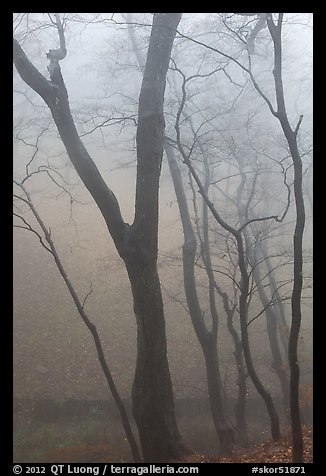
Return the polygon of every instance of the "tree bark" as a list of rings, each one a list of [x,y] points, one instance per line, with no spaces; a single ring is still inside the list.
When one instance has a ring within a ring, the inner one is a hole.
[[[60,258],[57,252],[53,241],[43,221],[36,210],[29,194],[25,188],[21,185],[19,185],[26,195],[28,204],[33,214],[40,226],[49,245],[50,249],[47,250],[51,252],[60,274],[63,279],[74,302],[77,310],[80,316],[92,335],[95,345],[99,361],[114,400],[117,406],[128,443],[130,447],[134,462],[140,463],[143,462],[139,453],[138,446],[131,427],[125,406],[119,394],[110,370],[103,350],[102,344],[95,325],[91,322],[86,313],[83,306],[78,297],[74,287],[71,282],[64,268]]]
[[[247,300],[249,292],[249,279],[245,264],[243,242],[240,233],[235,237],[237,241],[239,258],[239,265],[241,273],[241,292],[239,301],[240,313],[241,335],[245,360],[249,375],[256,389],[263,399],[265,403],[270,419],[272,439],[276,441],[281,438],[279,423],[279,418],[277,413],[271,396],[257,375],[252,359],[249,341],[248,328],[248,304]]]
[[[243,352],[242,343],[234,326],[233,319],[235,308],[230,309],[228,295],[224,292],[221,289],[215,281],[215,288],[222,299],[224,308],[227,318],[227,327],[234,342],[235,349],[234,353],[238,375],[238,379],[237,383],[238,387],[238,393],[237,402],[235,406],[235,411],[236,425],[240,436],[241,446],[247,447],[249,442],[248,437],[246,418],[247,385],[246,381],[247,375],[245,364],[243,357]]]
[[[216,327],[217,319],[213,319],[217,316],[212,316],[214,325],[214,336],[208,332],[203,317],[198,297],[195,276],[194,265],[196,254],[197,241],[194,233],[184,189],[180,170],[175,157],[174,151],[166,139],[164,146],[177,200],[183,228],[184,239],[183,252],[183,262],[184,284],[188,308],[195,331],[204,355],[207,377],[209,401],[213,421],[220,444],[222,452],[227,453],[232,449],[234,440],[233,433],[226,420],[222,396],[218,357],[216,346]],[[144,71],[144,61],[142,56],[139,51],[133,29],[129,28],[129,35],[137,60],[140,70]],[[214,313],[214,305],[212,297],[212,286],[210,281],[210,300]],[[125,18],[130,22],[130,16],[128,13]]]
[[[279,346],[277,335],[277,316],[273,311],[269,305],[269,300],[261,280],[260,265],[262,256],[260,251],[263,247],[256,243],[256,254],[251,247],[247,228],[242,231],[246,247],[245,252],[252,265],[252,274],[257,288],[258,294],[265,312],[267,327],[267,332],[273,360],[272,366],[276,373],[279,379],[282,392],[285,412],[287,415],[289,407],[289,383],[284,369],[283,362]],[[244,208],[242,201],[242,196],[247,180],[242,161],[240,157],[237,157],[241,177],[241,181],[237,191],[237,205],[239,221],[241,226],[248,221],[248,212],[250,204],[250,197]],[[252,197],[255,189],[253,181],[251,194],[249,196]]]
[[[272,438],[276,441],[281,438],[279,423],[279,419],[270,393],[268,392],[258,376],[252,359],[249,340],[248,329],[248,306],[249,284],[249,277],[246,266],[243,240],[241,232],[233,227],[223,220],[210,200],[205,191],[204,187],[199,178],[191,162],[187,157],[185,153],[183,153],[184,162],[188,167],[198,186],[199,192],[206,202],[211,212],[216,220],[223,228],[231,233],[235,238],[237,243],[237,247],[241,277],[239,305],[241,336],[245,361],[249,375],[256,389],[263,399],[270,418]],[[180,141],[180,133],[177,126],[178,147],[183,150]]]
[[[270,301],[262,284],[259,266],[255,266],[253,261],[254,270],[253,268],[253,276],[262,305],[265,310],[268,336],[273,360],[272,367],[275,371],[279,379],[283,397],[283,401],[285,412],[288,415],[290,399],[289,398],[289,383],[288,378],[285,372],[282,356],[281,354],[277,336],[277,316],[270,306]]]
[[[222,383],[220,373],[219,357],[217,344],[218,328],[218,315],[215,298],[215,279],[212,267],[209,237],[208,206],[203,198],[202,203],[203,239],[198,231],[198,236],[200,240],[201,252],[202,257],[208,279],[209,291],[209,300],[212,323],[212,327],[209,335],[212,342],[214,342],[214,360],[216,369],[215,388],[211,393],[216,394],[215,400],[218,404],[217,409],[219,413],[219,423],[221,436],[219,440],[223,441],[222,449],[226,452],[230,452],[234,444],[235,440],[233,431],[227,420],[225,406],[222,394]],[[210,170],[205,149],[200,138],[196,138],[201,153],[204,165],[204,188],[207,195],[210,185]],[[184,117],[189,124],[194,136],[196,135],[194,124],[191,116],[186,113],[185,108],[183,108],[182,113]],[[208,369],[210,365],[208,362]]]
[[[183,266],[184,286],[189,312],[196,335],[202,349],[205,361],[210,409],[213,421],[220,444],[221,451],[225,453],[229,453],[233,447],[234,441],[234,437],[233,432],[228,423],[225,416],[225,411],[222,397],[220,375],[218,361],[216,337],[216,325],[213,326],[214,332],[209,332],[204,321],[202,312],[198,297],[195,276],[195,264],[197,242],[190,216],[187,201],[183,187],[181,173],[172,148],[166,141],[165,149],[177,199],[181,219],[183,228],[184,239],[183,250]]]
[[[271,292],[272,295],[277,302],[276,304],[277,322],[279,333],[280,338],[282,343],[283,350],[286,356],[288,353],[289,328],[286,319],[284,305],[282,301],[281,296],[276,284],[275,275],[272,265],[270,257],[268,255],[268,249],[266,244],[265,248],[261,242],[259,245],[259,250],[263,258],[267,268]]]
[[[267,16],[267,24],[274,43],[274,68],[273,73],[274,77],[277,107],[276,117],[278,118],[289,147],[293,163],[294,177],[294,193],[296,209],[296,221],[293,239],[294,265],[293,278],[293,287],[291,301],[292,316],[289,343],[288,355],[290,368],[290,408],[293,446],[292,459],[293,463],[300,463],[304,461],[303,448],[303,436],[300,415],[299,394],[300,372],[298,361],[298,342],[301,324],[301,299],[303,280],[302,274],[303,268],[303,235],[305,223],[305,210],[303,194],[302,163],[297,143],[297,137],[303,116],[301,116],[294,130],[290,126],[286,109],[282,73],[282,42],[281,38],[282,30],[283,14],[279,13],[277,24],[274,23],[271,13]]]
[[[163,106],[166,76],[176,29],[181,19],[181,13],[154,13],[153,23],[139,102],[137,137],[137,184],[134,221],[131,226],[123,221],[117,199],[105,183],[98,170],[79,137],[71,114],[67,92],[61,73],[59,64],[49,50],[48,57],[51,61],[51,81],[47,81],[29,61],[18,42],[14,40],[14,63],[22,79],[36,92],[40,95],[49,107],[70,159],[81,179],[95,200],[105,220],[116,247],[126,266],[130,280],[134,301],[134,306],[137,322],[137,359],[135,377],[133,387],[133,409],[140,437],[144,460],[148,462],[162,462],[180,457],[186,450],[179,433],[175,417],[172,386],[168,363],[163,306],[157,267],[158,217],[158,194],[163,148],[164,126]]]

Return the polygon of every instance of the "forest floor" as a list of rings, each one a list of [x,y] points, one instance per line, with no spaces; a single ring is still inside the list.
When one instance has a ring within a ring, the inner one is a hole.
[[[275,463],[291,463],[292,449],[291,445],[292,441],[291,433],[281,438],[277,443],[272,440],[268,440],[245,449],[241,448],[241,449],[234,450],[230,456],[208,457],[198,454],[193,455],[183,461],[189,463]],[[304,447],[304,459],[305,463],[313,463],[313,434],[312,427],[303,427]]]
[[[283,437],[276,443],[271,440],[268,440],[245,449],[244,448],[235,450],[230,456],[224,457],[205,456],[201,454],[195,453],[181,461],[172,461],[169,463],[291,463],[291,456],[292,452],[291,445],[291,434]],[[90,445],[84,444],[55,449],[47,454],[44,462],[60,461],[62,463],[68,462],[73,463],[99,463],[116,462],[121,461],[109,445],[105,444]],[[306,464],[313,462],[312,449],[312,427],[303,427],[304,441],[304,455]]]

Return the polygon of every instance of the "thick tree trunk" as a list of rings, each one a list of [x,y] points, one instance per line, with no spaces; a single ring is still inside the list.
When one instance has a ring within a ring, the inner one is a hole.
[[[143,263],[135,251],[134,258],[127,261],[127,268],[132,290],[134,302],[134,310],[137,321],[137,361],[132,393],[133,405],[133,411],[137,424],[145,462],[166,462],[172,459],[179,459],[186,450],[182,442],[176,423],[171,380],[167,356],[167,348],[163,307],[160,285],[155,263]]]
[[[71,114],[67,92],[58,62],[49,51],[51,81],[47,81],[32,64],[28,59],[19,44],[14,39],[14,63],[22,79],[42,97],[51,110],[55,122],[70,159],[81,179],[93,197],[102,214],[119,253],[125,262],[131,284],[137,321],[137,359],[135,380],[133,390],[133,407],[145,461],[167,461],[172,458],[180,457],[186,449],[182,443],[175,420],[172,387],[168,364],[163,308],[159,280],[156,267],[158,234],[158,200],[159,182],[163,152],[164,126],[163,105],[167,71],[176,30],[181,18],[180,13],[154,13],[153,23],[139,102],[137,137],[137,180],[134,223],[130,226],[123,221],[118,203],[113,193],[106,184],[79,137]]]

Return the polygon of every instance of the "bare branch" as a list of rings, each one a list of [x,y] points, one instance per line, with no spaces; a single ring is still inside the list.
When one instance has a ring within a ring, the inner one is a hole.
[[[41,244],[47,251],[53,255],[53,254],[50,248],[48,248],[44,242],[42,237],[26,220],[20,215],[14,212],[13,211],[13,215],[21,220],[22,220],[25,225],[26,226],[19,225],[15,225],[14,223],[13,227],[16,228],[24,229],[33,233],[37,236]],[[16,198],[20,199],[20,197],[16,196],[15,195]],[[28,203],[27,201],[24,202]]]
[[[20,75],[25,82],[37,93],[41,96],[46,103],[50,106],[54,99],[54,92],[50,85],[49,81],[45,78],[29,60],[19,44],[17,40],[13,39],[13,57],[14,63]]]
[[[301,125],[303,119],[303,115],[300,115],[300,117],[295,129],[294,134],[295,132],[295,136],[297,136],[299,129]]]
[[[92,284],[91,282],[90,289],[90,290],[86,295],[82,303],[82,309],[84,309],[84,307],[89,296],[92,294],[93,290]]]
[[[57,63],[61,60],[64,59],[67,53],[65,39],[64,30],[60,19],[60,15],[57,13],[55,13],[55,22],[53,21],[51,17],[50,18],[52,23],[56,25],[58,32],[60,44],[60,47],[57,49],[50,49],[48,53],[47,52],[47,57],[50,61],[49,69],[50,77],[52,74],[52,70],[54,66],[55,65],[51,65],[52,62]]]

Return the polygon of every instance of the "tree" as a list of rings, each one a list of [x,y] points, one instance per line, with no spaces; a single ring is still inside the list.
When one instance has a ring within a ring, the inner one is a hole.
[[[265,262],[262,256],[262,246],[259,237],[258,230],[253,229],[255,223],[251,223],[252,236],[254,237],[252,241],[247,227],[243,231],[247,259],[252,269],[252,275],[265,313],[267,326],[267,331],[273,360],[272,367],[275,371],[280,381],[283,397],[285,411],[287,412],[289,407],[289,382],[284,367],[277,336],[277,316],[270,305],[270,301],[264,287],[261,269],[261,263]],[[250,186],[251,188],[246,205],[243,204],[242,196],[244,192],[244,189],[247,184],[247,177],[244,168],[242,151],[234,154],[239,167],[241,179],[237,192],[237,204],[239,221],[241,225],[248,220],[248,211],[251,207],[252,199],[255,193],[258,172],[257,170]],[[290,188],[286,181],[286,176],[283,166],[284,183],[287,187],[288,201],[287,210],[290,205]],[[265,213],[266,217],[269,214]]]
[[[115,383],[104,353],[101,341],[96,326],[92,323],[84,309],[87,298],[91,291],[87,294],[82,304],[72,283],[67,274],[60,258],[58,254],[50,232],[45,225],[43,220],[36,209],[30,195],[23,184],[13,181],[19,190],[23,192],[23,196],[14,194],[14,197],[20,202],[27,204],[29,208],[41,229],[44,235],[45,243],[42,237],[31,224],[27,222],[23,216],[16,213],[13,214],[23,223],[19,225],[14,225],[15,227],[27,230],[35,234],[39,239],[41,244],[52,256],[72,298],[79,314],[85,324],[93,337],[99,361],[114,400],[117,406],[128,443],[130,447],[133,458],[136,463],[142,461],[140,456],[137,443],[131,427],[125,406],[120,396]]]
[[[292,315],[288,353],[290,369],[290,409],[292,429],[293,448],[292,461],[295,463],[303,462],[303,440],[300,416],[299,393],[300,372],[297,353],[301,322],[301,298],[303,282],[302,272],[303,266],[303,235],[305,223],[305,210],[303,194],[302,173],[302,161],[298,147],[297,138],[299,130],[303,117],[301,116],[294,129],[291,127],[286,109],[282,73],[282,33],[283,13],[279,13],[276,25],[271,14],[267,14],[267,25],[273,41],[274,49],[274,68],[273,73],[274,77],[277,106],[276,111],[270,104],[270,109],[273,115],[278,119],[281,126],[289,147],[293,163],[294,175],[294,192],[296,211],[296,221],[293,239],[293,255],[294,259],[293,280],[293,288],[291,301]]]
[[[197,242],[192,223],[189,210],[180,170],[176,157],[174,147],[169,143],[169,139],[167,136],[164,143],[164,148],[168,163],[178,204],[181,222],[183,228],[184,242],[182,250],[183,270],[184,286],[188,309],[195,332],[202,349],[205,361],[209,401],[212,418],[219,441],[222,452],[230,453],[235,441],[232,429],[227,420],[223,401],[222,390],[218,357],[217,340],[218,320],[214,297],[214,286],[210,278],[210,295],[212,326],[211,330],[208,329],[205,323],[198,295],[195,274],[195,265]],[[133,30],[129,27],[128,32],[137,60],[138,65],[141,71],[144,71],[145,62],[137,46],[136,38]],[[208,245],[206,242],[207,256],[207,261],[209,258]],[[129,22],[132,20],[128,14],[126,18]]]
[[[244,229],[251,223],[255,221],[263,221],[273,219],[280,221],[284,219],[287,209],[280,219],[278,216],[272,216],[253,219],[248,220],[237,228],[233,227],[221,217],[213,203],[209,198],[207,188],[199,176],[191,160],[191,153],[192,149],[187,153],[181,139],[180,119],[186,100],[186,79],[184,75],[182,87],[182,96],[176,117],[175,127],[177,139],[178,148],[182,157],[183,161],[187,166],[198,187],[199,192],[206,203],[217,223],[234,237],[237,245],[238,263],[241,275],[240,288],[239,307],[241,335],[243,350],[248,373],[256,389],[263,399],[270,418],[271,430],[272,437],[276,442],[281,436],[280,432],[279,419],[272,397],[263,384],[256,371],[251,353],[248,330],[248,310],[249,304],[248,299],[250,287],[250,276],[247,267],[243,234]]]
[[[265,18],[273,47],[273,69],[274,91],[276,98],[276,108],[270,98],[266,95],[257,81],[252,66],[252,56],[248,50],[247,65],[240,61],[234,56],[227,54],[215,47],[182,34],[182,36],[230,60],[248,75],[254,88],[267,105],[271,115],[278,120],[287,143],[293,163],[294,185],[294,192],[296,215],[295,228],[293,236],[293,256],[294,260],[293,273],[293,287],[291,301],[292,314],[288,353],[290,372],[290,407],[293,447],[292,461],[296,463],[303,462],[303,438],[300,418],[299,393],[300,371],[298,361],[298,345],[301,323],[301,298],[303,283],[303,236],[305,224],[305,209],[303,193],[303,183],[302,160],[298,145],[298,135],[304,115],[300,115],[295,127],[291,126],[286,105],[283,81],[282,59],[283,55],[282,32],[284,13],[278,13],[275,20],[272,13],[266,13]],[[239,258],[242,253],[243,245],[242,239],[235,229],[229,229],[236,239],[239,246]],[[240,263],[243,280],[244,292],[247,287],[245,270]],[[210,202],[208,204],[217,221],[222,220]],[[243,43],[247,43],[239,33],[233,31],[235,37]],[[245,302],[240,298],[240,305],[245,312]],[[204,193],[203,187],[200,193]],[[188,160],[187,166],[191,165]]]
[[[137,361],[132,395],[133,399],[133,410],[139,433],[144,460],[157,462],[179,457],[186,450],[178,430],[175,417],[172,385],[168,363],[163,305],[157,267],[158,239],[157,235],[158,219],[158,193],[164,138],[164,122],[163,107],[166,76],[176,29],[181,19],[181,13],[154,13],[152,27],[142,85],[139,98],[137,137],[137,178],[134,222],[130,224],[124,222],[117,199],[105,182],[78,135],[70,108],[68,94],[61,71],[60,62],[67,54],[63,27],[59,15],[55,15],[60,42],[60,48],[48,51],[50,81],[46,79],[29,60],[16,39],[13,43],[14,63],[21,78],[42,98],[49,108],[69,157],[79,176],[95,201],[100,210],[120,256],[124,260],[131,286],[137,323]]]

